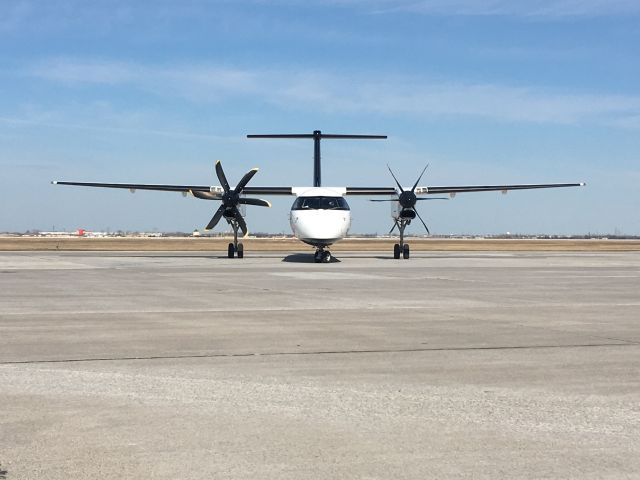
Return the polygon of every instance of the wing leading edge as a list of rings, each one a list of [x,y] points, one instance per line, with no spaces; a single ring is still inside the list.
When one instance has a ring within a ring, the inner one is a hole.
[[[56,181],[50,182],[55,185],[62,185],[79,186],[103,188],[125,189],[133,191],[138,190],[163,191],[180,192],[184,193],[199,192],[222,193],[222,187],[214,186],[188,185],[141,184],[119,183],[78,182]],[[247,186],[243,188],[243,193],[254,195],[293,195],[292,187],[255,187]]]
[[[542,184],[519,184],[497,185],[456,186],[428,186],[416,187],[415,194],[419,195],[438,194],[453,194],[469,192],[475,192],[498,191],[506,192],[510,190],[518,190],[539,189],[554,188],[577,187],[587,185],[583,182],[578,183],[564,183]],[[394,187],[346,187],[346,195],[353,195],[373,196],[378,195],[394,195],[398,193]]]
[[[587,185],[583,182],[575,183],[529,184],[458,186],[430,186],[416,187],[415,192],[418,195],[441,194],[453,194],[471,192],[501,191],[554,188],[577,187]],[[216,186],[187,185],[149,184],[117,183],[82,182],[52,181],[51,183],[57,185],[83,186],[88,187],[125,189],[133,191],[137,190],[166,191],[187,193],[200,192],[221,193],[223,188]],[[398,191],[393,187],[346,187],[346,195],[368,196],[389,195],[395,195]],[[252,187],[247,185],[243,190],[246,194],[257,195],[295,195],[293,187],[285,186]]]
[[[418,194],[446,194],[472,192],[499,191],[505,192],[511,190],[520,190],[537,189],[556,188],[577,187],[587,185],[583,182],[578,183],[563,183],[541,184],[521,184],[499,185],[458,186],[439,186],[417,187],[415,193]]]

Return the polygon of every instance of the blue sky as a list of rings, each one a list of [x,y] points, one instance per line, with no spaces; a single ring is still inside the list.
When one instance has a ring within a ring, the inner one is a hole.
[[[32,229],[191,230],[204,227],[218,204],[169,193],[118,191],[52,186],[50,180],[156,183],[217,184],[212,164],[220,158],[233,184],[250,167],[261,167],[253,185],[310,185],[312,180],[312,142],[247,140],[246,133],[305,133],[317,129],[332,133],[388,134],[389,140],[323,142],[323,184],[328,186],[393,185],[385,164],[390,163],[403,183],[411,185],[425,164],[431,164],[421,184],[438,185],[586,181],[588,186],[581,189],[460,195],[450,202],[427,202],[420,211],[434,233],[640,233],[640,3],[635,0],[493,1],[452,0],[216,1],[0,1],[0,232]],[[388,205],[350,199],[354,217],[352,232],[387,232],[391,224]],[[289,232],[287,216],[292,198],[274,198],[271,211],[249,207],[247,219],[251,231]]]

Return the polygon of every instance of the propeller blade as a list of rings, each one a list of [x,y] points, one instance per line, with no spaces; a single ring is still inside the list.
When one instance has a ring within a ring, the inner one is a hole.
[[[230,187],[226,177],[223,170],[220,160],[218,160],[217,162],[216,160],[215,168],[217,176],[222,186],[224,191],[227,192],[230,190]]]
[[[414,209],[415,212],[417,216],[420,220],[425,228],[428,234],[430,235],[430,233],[429,229],[426,224],[422,218],[419,214],[417,210]]]
[[[208,224],[205,228],[205,230],[210,230],[214,228],[217,224],[223,215],[225,208],[222,204],[220,206]]]
[[[449,200],[449,197],[432,197],[428,198],[416,198],[417,201],[434,200]]]
[[[252,198],[240,198],[238,201],[239,204],[252,205],[258,206],[271,207],[271,203],[267,201],[262,199]]]
[[[389,165],[387,163],[387,166],[391,174],[399,188],[402,194],[404,191],[402,187],[392,171]]]
[[[235,193],[238,194],[243,190],[246,185],[257,172],[259,168],[254,168],[247,172],[236,186],[234,190]]]
[[[207,192],[190,190],[191,195],[195,197],[195,198],[209,200],[220,200],[221,198],[219,195],[211,192]]]
[[[247,236],[248,232],[247,226],[245,221],[237,207],[233,207],[234,216],[243,234],[243,236]]]
[[[371,199],[368,201],[375,202],[385,202],[396,201],[397,203],[398,199],[397,198],[393,198],[391,199]]]
[[[415,183],[411,190],[411,192],[414,192],[417,186],[425,172],[429,166],[429,164],[427,164],[418,178]]]

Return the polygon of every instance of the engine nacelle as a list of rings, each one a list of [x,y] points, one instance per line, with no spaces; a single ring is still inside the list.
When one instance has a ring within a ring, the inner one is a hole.
[[[407,219],[415,219],[416,217],[416,213],[414,209],[404,209],[400,211],[400,218]]]

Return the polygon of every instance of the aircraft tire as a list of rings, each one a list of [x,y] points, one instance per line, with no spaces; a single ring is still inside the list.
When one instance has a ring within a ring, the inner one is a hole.
[[[229,243],[228,246],[228,258],[234,258],[235,250],[234,244],[233,243]]]
[[[330,263],[331,261],[331,253],[328,251],[324,251],[321,258],[322,263]]]
[[[396,243],[395,245],[394,243],[394,259],[399,259],[400,257],[400,245]]]
[[[404,243],[402,255],[403,253],[403,259],[409,259],[410,255],[410,248],[408,244],[405,244]]]
[[[238,244],[237,253],[237,258],[242,259],[244,255],[244,251],[243,244],[241,243]]]

